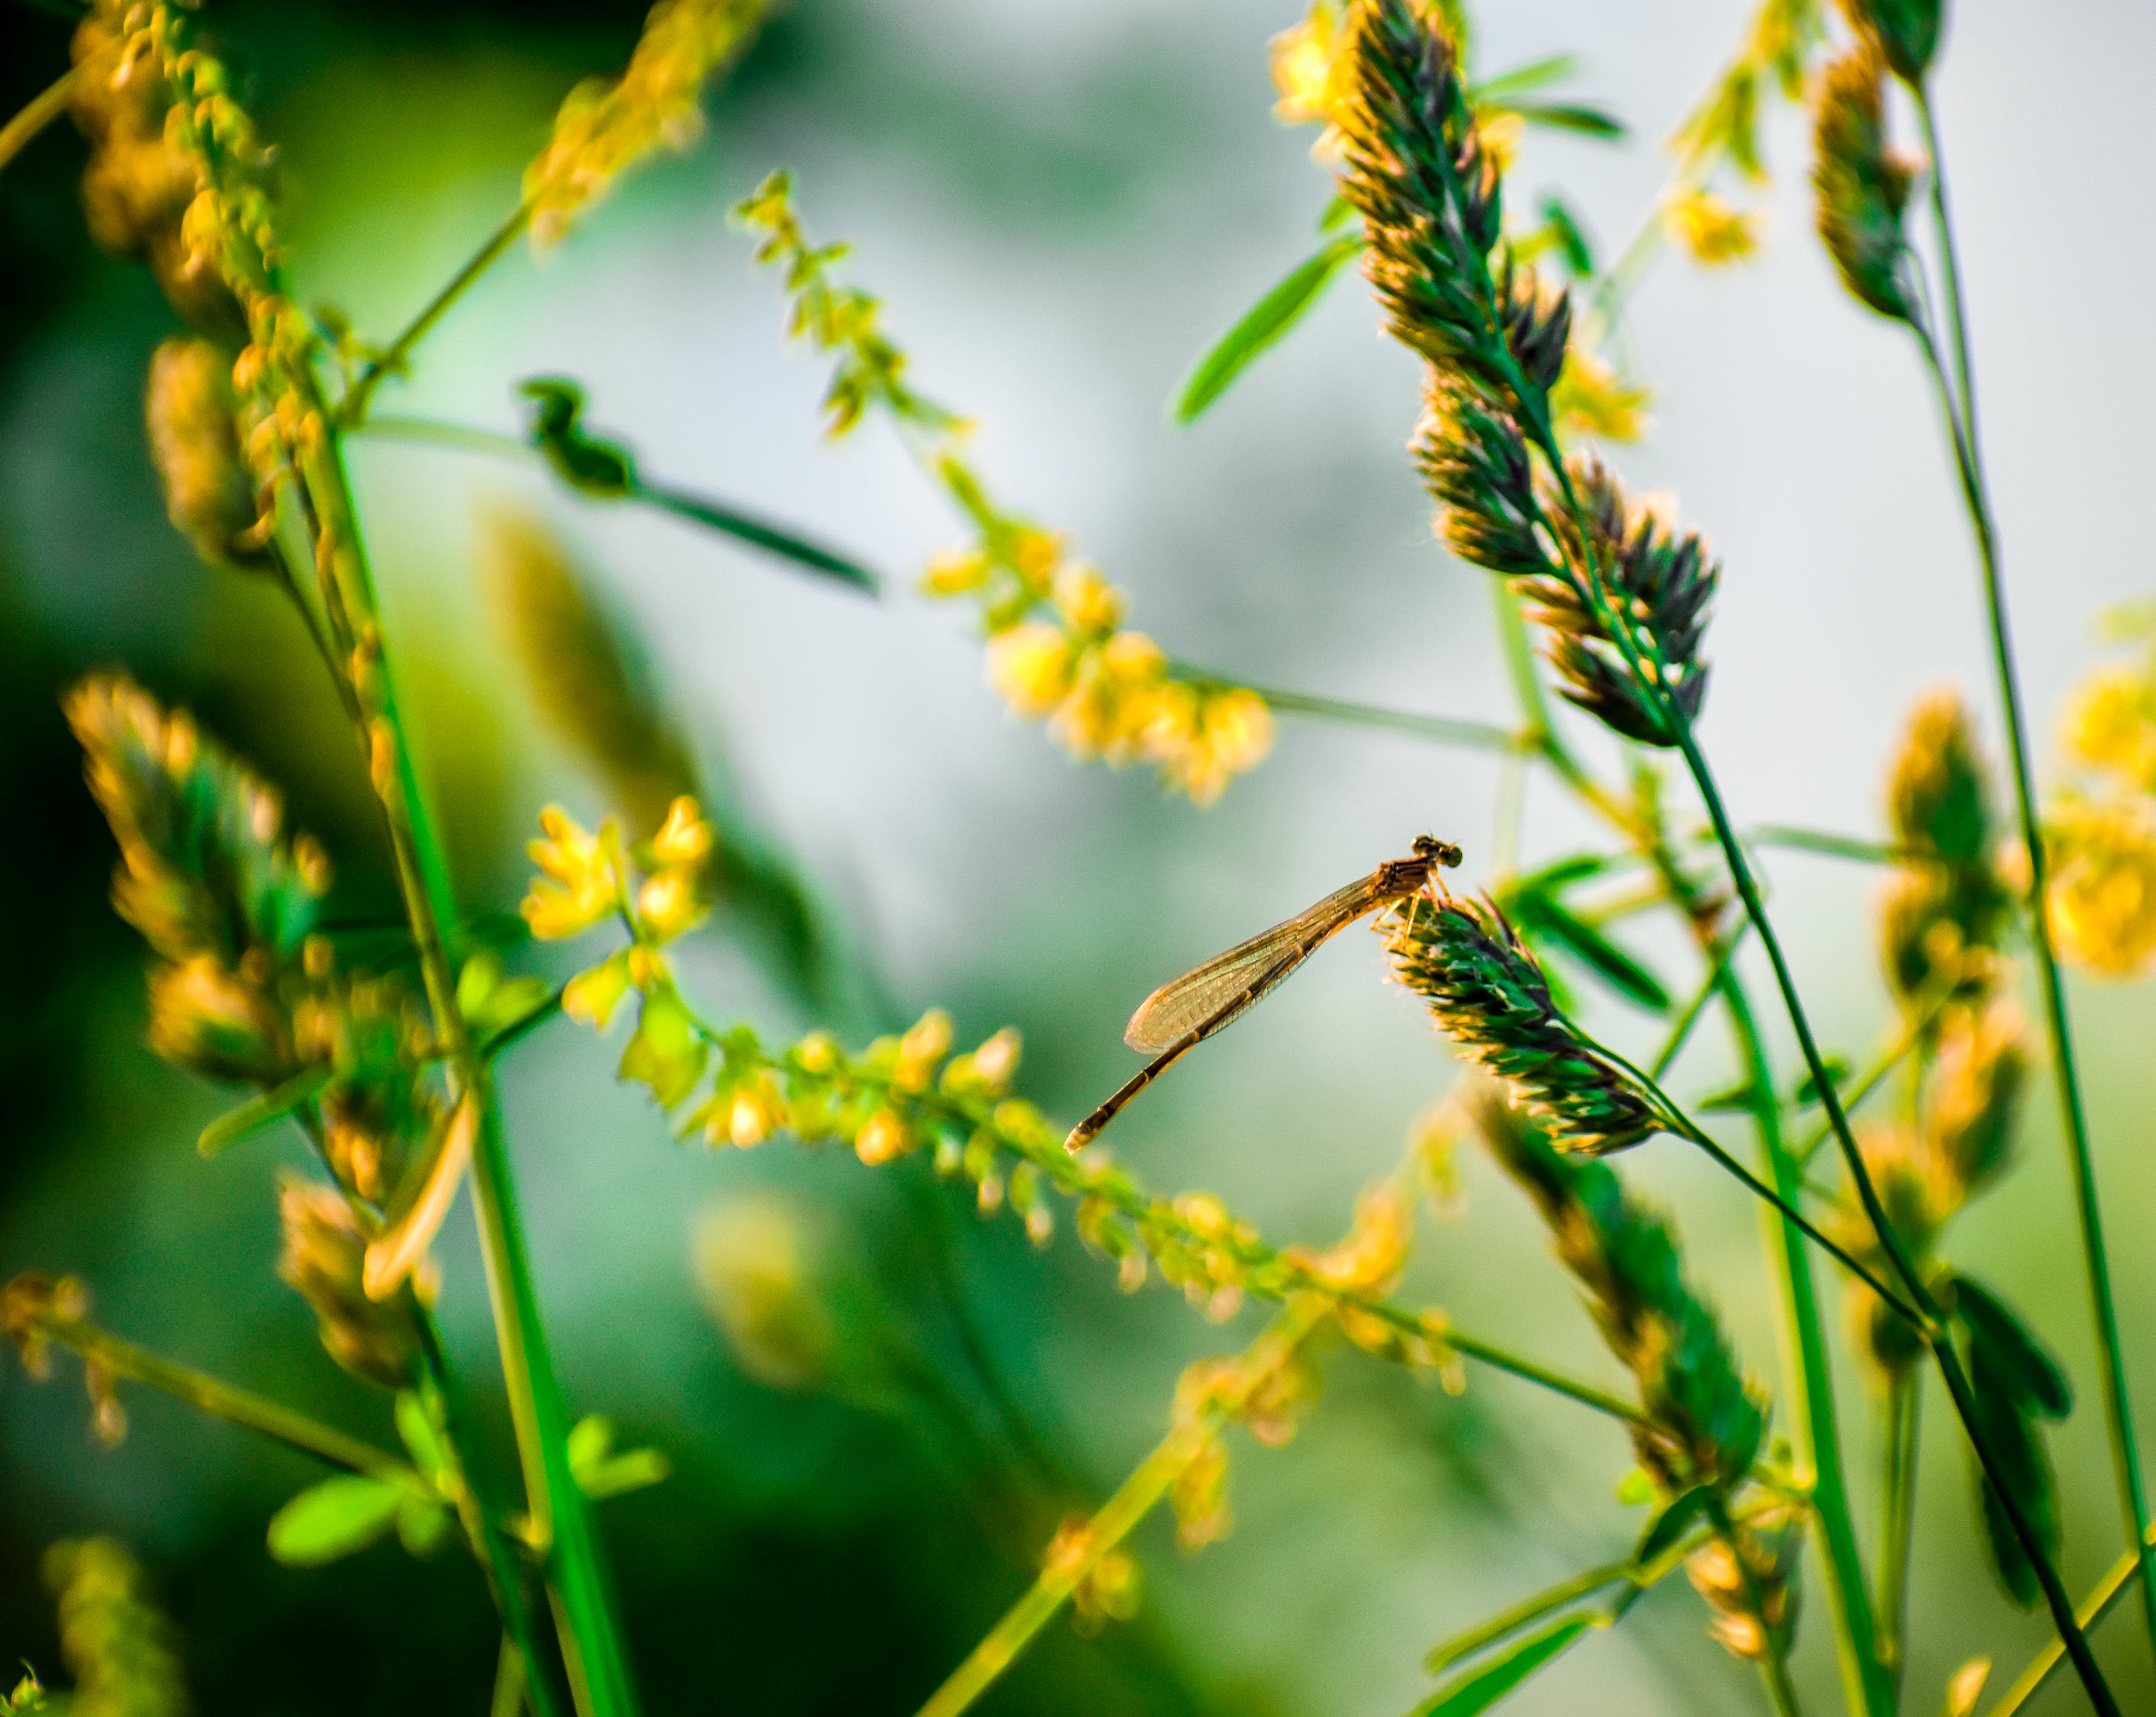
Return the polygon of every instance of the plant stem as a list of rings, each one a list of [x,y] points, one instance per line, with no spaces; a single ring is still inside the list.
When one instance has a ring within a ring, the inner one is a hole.
[[[501,1527],[499,1510],[474,1474],[472,1452],[477,1447],[463,1396],[447,1361],[432,1313],[423,1309],[418,1319],[423,1365],[440,1406],[444,1433],[456,1459],[463,1495],[459,1499],[467,1532],[480,1550],[504,1626],[504,1652],[516,1654],[518,1701],[528,1698],[535,1717],[558,1717],[565,1709],[556,1684],[542,1656],[531,1601],[526,1565]]]
[[[728,502],[651,483],[632,474],[624,489],[598,493],[588,489],[577,491],[588,499],[640,504],[716,532],[801,566],[805,566],[873,597],[881,589],[876,575],[844,556],[778,522]],[[444,446],[487,455],[530,460],[545,457],[544,450],[534,442],[495,431],[418,418],[381,416],[369,418],[353,432],[375,439]]]
[[[1748,845],[1778,846],[1871,864],[1883,865],[1913,861],[1928,856],[1881,843],[1825,832],[1781,825],[1761,825],[1750,829],[1744,836]]]
[[[521,203],[458,272],[367,366],[336,409],[335,422],[339,428],[351,429],[363,424],[372,394],[387,376],[402,369],[414,348],[464,294],[524,234],[532,217],[529,206]]]
[[[35,1333],[67,1348],[113,1375],[153,1387],[211,1415],[247,1428],[341,1470],[373,1477],[409,1480],[414,1477],[408,1463],[362,1441],[269,1399],[227,1384],[207,1374],[165,1359],[88,1322],[43,1312],[28,1320]]]
[[[1761,1205],[1761,1217],[1779,1285],[1785,1351],[1784,1396],[1790,1404],[1799,1475],[1811,1480],[1814,1511],[1820,1524],[1825,1567],[1846,1700],[1851,1710],[1890,1717],[1896,1703],[1875,1640],[1875,1623],[1841,1457],[1831,1364],[1803,1236],[1785,1214]],[[1544,738],[1543,753],[1589,808],[1595,810],[1661,874],[1671,900],[1686,916],[1703,957],[1710,961],[1753,1100],[1753,1113],[1762,1149],[1782,1200],[1794,1204],[1801,1195],[1802,1170],[1783,1142],[1775,1082],[1746,990],[1732,959],[1746,924],[1722,935],[1698,889],[1655,826],[1629,815],[1573,760],[1553,723],[1516,594],[1502,582],[1495,593],[1505,657],[1523,714]]]
[[[1170,670],[1199,686],[1234,687],[1251,691],[1275,712],[1399,733],[1442,743],[1502,753],[1517,753],[1537,748],[1531,737],[1510,729],[1469,719],[1432,716],[1256,685],[1176,661]]]
[[[3,168],[9,161],[66,110],[74,87],[82,75],[83,67],[72,67],[0,126],[0,168]]]
[[[2078,1607],[2077,1615],[2082,1628],[2092,1629],[2105,1617],[2143,1571],[2143,1560],[2138,1553],[2130,1550],[2119,1556]],[[2043,1689],[2065,1658],[2065,1646],[2055,1634],[1989,1712],[1987,1717],[2010,1717]]]
[[[2101,1215],[2100,1201],[2069,1016],[2047,906],[2047,860],[2037,811],[1995,528],[1982,461],[1963,292],[1935,117],[1928,91],[1919,85],[1915,100],[1932,162],[1930,182],[1959,389],[1958,411],[1933,337],[1921,320],[1911,320],[1945,416],[1979,553],[1992,651],[2009,743],[2018,815],[2030,866],[2029,922],[2042,992],[2061,1111],[2072,1172],[2085,1265],[2103,1367],[2107,1425],[2123,1512],[2127,1516],[2130,1546],[2148,1563],[2150,1517],[2143,1478]],[[2152,1650],[2156,1652],[2156,1568],[2142,1582],[2142,1608]]]
[[[542,1329],[513,1180],[485,1064],[473,1043],[455,998],[455,978],[442,927],[457,923],[453,892],[416,774],[408,732],[401,720],[385,640],[372,666],[372,699],[376,713],[362,738],[376,764],[376,786],[388,821],[396,867],[437,1032],[455,1073],[461,1099],[480,1105],[481,1119],[470,1178],[501,1353],[524,1468],[529,1514],[552,1576],[563,1648],[579,1709],[592,1717],[628,1717],[637,1707],[615,1616],[584,1499],[569,1473],[566,1451],[567,1421]],[[309,485],[350,554],[353,582],[372,621],[379,611],[343,464],[341,437],[333,433]],[[384,780],[379,769],[385,745],[393,776]]]
[[[1057,1557],[921,1708],[917,1717],[959,1717],[999,1678],[1095,1568],[1138,1525],[1187,1468],[1207,1450],[1237,1402],[1214,1400],[1203,1415],[1173,1429],[1087,1524],[1074,1550]],[[1296,1348],[1323,1318],[1322,1311],[1313,1306],[1288,1309],[1246,1352],[1242,1365],[1266,1376],[1291,1358]]]
[[[1920,1375],[1913,1371],[1894,1378],[1888,1391],[1877,1611],[1880,1619],[1881,1652],[1898,1694],[1906,1673],[1908,1582],[1912,1545],[1921,1405]]]

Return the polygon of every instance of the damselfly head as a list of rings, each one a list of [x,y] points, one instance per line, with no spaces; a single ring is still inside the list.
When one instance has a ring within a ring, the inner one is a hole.
[[[1462,851],[1457,846],[1439,841],[1428,834],[1414,837],[1413,849],[1415,857],[1450,868],[1457,868],[1462,861]]]

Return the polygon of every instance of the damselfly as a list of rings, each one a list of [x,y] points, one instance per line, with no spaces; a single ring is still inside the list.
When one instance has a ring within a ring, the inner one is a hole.
[[[1190,1049],[1231,1023],[1292,974],[1320,946],[1345,926],[1369,913],[1409,900],[1428,886],[1437,866],[1456,867],[1462,859],[1459,847],[1425,835],[1415,838],[1412,856],[1385,862],[1371,874],[1332,893],[1304,911],[1163,985],[1140,1004],[1125,1030],[1126,1044],[1156,1057],[1076,1126],[1066,1139],[1066,1149],[1075,1154],[1098,1135],[1123,1106]]]

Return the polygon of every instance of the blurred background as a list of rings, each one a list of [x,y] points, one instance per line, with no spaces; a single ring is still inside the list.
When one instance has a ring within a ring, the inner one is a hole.
[[[1012,506],[1074,534],[1171,653],[1262,684],[1502,722],[1509,717],[1484,580],[1432,542],[1404,443],[1418,411],[1416,370],[1349,281],[1198,427],[1168,426],[1163,409],[1189,362],[1312,246],[1329,190],[1309,133],[1270,118],[1266,39],[1296,20],[1291,1],[798,0],[769,24],[688,153],[645,169],[536,263],[511,255],[433,336],[385,410],[515,432],[516,384],[539,373],[576,377],[647,475],[796,522],[883,570],[875,604],[655,514],[578,503],[530,466],[375,440],[355,448],[357,480],[466,907],[512,909],[538,807],[557,800],[588,822],[608,808],[538,714],[479,572],[490,513],[524,509],[572,548],[690,736],[704,777],[806,879],[846,980],[813,1010],[726,925],[690,945],[697,995],[777,1037],[824,1022],[858,1042],[936,1004],[963,1045],[1007,1024],[1024,1036],[1020,1089],[1059,1118],[1086,1108],[1132,1069],[1119,1029],[1165,978],[1404,850],[1429,829],[1487,863],[1497,774],[1489,760],[1382,734],[1285,721],[1274,756],[1215,808],[1079,765],[988,690],[962,610],[910,594],[927,556],[964,537],[880,424],[834,448],[819,438],[822,366],[788,347],[773,285],[723,216],[771,167],[793,169],[813,232],[850,240],[920,386],[977,421],[978,455]],[[505,1076],[539,1281],[573,1411],[608,1412],[675,1474],[605,1506],[639,1676],[653,1711],[911,1711],[1029,1581],[1055,1520],[1095,1505],[1152,1443],[1180,1367],[1249,1338],[1260,1313],[1218,1329],[1158,1288],[1129,1298],[1072,1238],[1039,1254],[921,1163],[878,1172],[785,1143],[732,1153],[684,1144],[612,1077],[618,1046],[557,1026],[516,1051]],[[162,1067],[142,1046],[141,954],[105,904],[111,847],[55,708],[88,669],[122,663],[288,787],[352,898],[386,902],[386,856],[333,702],[303,640],[266,587],[200,568],[165,519],[143,440],[141,378],[172,316],[144,272],[96,253],[79,210],[82,146],[64,126],[0,175],[0,1277],[28,1267],[81,1276],[102,1322],[148,1346],[386,1437],[381,1400],[333,1367],[275,1277],[275,1176],[298,1142],[270,1134],[209,1164],[191,1141],[229,1099]],[[1623,348],[1656,391],[1656,430],[1618,462],[1641,489],[1670,488],[1726,562],[1705,730],[1740,819],[1876,835],[1880,772],[1903,712],[1920,690],[1957,681],[1995,742],[1969,536],[1908,342],[1846,296],[1810,235],[1801,120],[1778,112],[1763,256],[1713,275],[1665,261],[1636,296]],[[1565,1572],[1622,1554],[1639,1524],[1612,1488],[1631,1463],[1607,1421],[1478,1369],[1463,1397],[1345,1352],[1330,1360],[1322,1406],[1280,1452],[1238,1441],[1236,1531],[1194,1559],[1145,1528],[1141,1617],[1095,1639],[1059,1622],[986,1709],[1332,1715],[1406,1710],[1430,1643]],[[1953,19],[1942,82],[1989,440],[2032,707],[2047,729],[2061,693],[2096,659],[2092,621],[2156,583],[2139,527],[2148,321],[2108,300],[2148,275],[2156,229],[2134,218],[2156,16],[2123,0],[1967,8]],[[74,1365],[0,1386],[0,1654],[55,1669],[46,1544],[108,1532],[135,1548],[182,1630],[200,1708],[239,1713],[478,1709],[496,1637],[479,1579],[455,1555],[415,1565],[393,1545],[295,1573],[263,1542],[269,1514],[316,1474],[291,1457],[135,1389],[116,1451],[92,1441]],[[218,0],[208,18],[280,156],[300,296],[385,336],[419,306],[511,204],[552,110],[572,81],[620,65],[642,9],[619,0]],[[1342,942],[1235,1032],[1208,1046],[1120,1123],[1116,1151],[1162,1190],[1216,1190],[1274,1240],[1323,1242],[1456,1076],[1360,933]],[[1563,188],[1612,254],[1649,209],[1667,170],[1659,143],[1735,47],[1747,18],[1736,0],[1518,0],[1481,9],[1478,69],[1563,52],[1634,131],[1620,147],[1532,135],[1513,182]],[[2082,1406],[2058,1440],[2069,1581],[2085,1587],[2118,1542],[2078,1257],[2048,1098],[2031,1105],[2008,1190],[1955,1231],[1958,1259],[2001,1284],[2068,1360]],[[1613,1370],[1520,1199],[1479,1159],[1461,1211],[1427,1225],[1408,1290],[1462,1324],[1614,1381]],[[2147,991],[2076,984],[2130,1365],[2156,1421]],[[1917,1542],[1912,1671],[1917,1704],[1967,1656],[2015,1672],[2045,1630],[1999,1595],[1979,1545],[1964,1457],[1932,1414]],[[1519,1710],[1697,1713],[1750,1709],[1752,1674],[1705,1639],[1681,1580],[1529,1688]],[[790,1370],[732,1348],[699,1297],[699,1225],[786,1226],[847,1339]],[[1862,867],[1795,854],[1772,861],[1778,912],[1832,1042],[1860,1056],[1887,1020]],[[1743,1196],[1670,1140],[1625,1169],[1670,1204],[1750,1368],[1779,1371],[1756,1222]],[[442,1308],[454,1354],[506,1442],[468,1218],[446,1232]],[[21,7],[0,14],[0,108],[12,111],[64,63],[66,21]],[[1565,851],[1588,831],[1543,784],[1531,789],[1526,858]],[[2104,1655],[2130,1709],[2156,1696],[2129,1623]],[[1824,1709],[1835,1695],[1823,1612],[1806,1621],[1799,1680]],[[1852,1373],[1844,1413],[1859,1486],[1876,1469],[1870,1400]],[[1680,1065],[1691,1093],[1727,1076],[1712,1033]],[[1658,1028],[1613,1003],[1590,1021],[1625,1046]]]

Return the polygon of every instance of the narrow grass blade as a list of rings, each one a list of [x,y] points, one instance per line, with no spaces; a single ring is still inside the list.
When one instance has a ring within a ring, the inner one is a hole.
[[[329,1082],[332,1071],[326,1064],[307,1068],[281,1084],[260,1093],[208,1124],[198,1136],[198,1149],[204,1157],[214,1156],[231,1144],[288,1114],[320,1092]]]
[[[880,593],[880,581],[875,573],[841,553],[797,534],[782,526],[710,499],[639,481],[630,496],[654,506],[874,596]]]
[[[1349,233],[1335,239],[1301,264],[1260,299],[1194,368],[1176,400],[1172,415],[1178,423],[1188,424],[1200,417],[1260,354],[1279,341],[1315,303],[1341,268],[1360,253],[1363,244],[1359,233]]]
[[[1494,1662],[1447,1688],[1416,1709],[1413,1717],[1471,1717],[1490,1709],[1599,1624],[1599,1617],[1587,1616],[1568,1618],[1527,1638]]]

